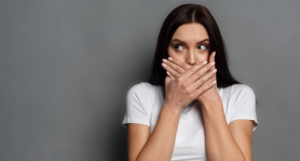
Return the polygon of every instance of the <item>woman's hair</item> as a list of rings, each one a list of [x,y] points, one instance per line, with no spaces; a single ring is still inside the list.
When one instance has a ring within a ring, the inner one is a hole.
[[[218,71],[216,76],[217,78],[217,87],[227,87],[234,84],[239,84],[241,83],[234,79],[229,70],[226,58],[226,52],[223,40],[219,29],[217,24],[215,20],[207,8],[201,5],[191,4],[185,4],[179,6],[172,11],[166,18],[161,28],[158,38],[153,62],[152,73],[148,82],[153,85],[158,85],[165,86],[164,82],[166,75],[166,71],[161,65],[163,57],[164,59],[168,59],[168,46],[173,35],[179,26],[190,23],[198,23],[202,24],[205,28],[209,36],[209,56],[213,51],[217,51],[216,52],[215,60],[216,64],[215,66]]]

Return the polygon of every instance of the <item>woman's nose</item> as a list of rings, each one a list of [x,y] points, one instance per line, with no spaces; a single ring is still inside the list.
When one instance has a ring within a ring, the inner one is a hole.
[[[189,52],[188,55],[187,59],[187,63],[192,66],[196,64],[196,61],[195,56],[193,52]]]

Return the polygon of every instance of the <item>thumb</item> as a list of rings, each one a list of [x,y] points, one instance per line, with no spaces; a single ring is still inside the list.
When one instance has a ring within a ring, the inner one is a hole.
[[[168,76],[166,76],[165,81],[165,86],[167,86],[171,80],[172,79]]]
[[[209,63],[214,62],[215,61],[215,57],[216,51],[212,52],[212,53],[209,58]]]
[[[212,52],[212,53],[209,58],[209,63],[215,62],[215,57],[216,51]],[[216,75],[214,75],[211,79],[210,78],[208,82],[207,80],[207,83],[210,83],[214,80],[216,80]],[[210,71],[212,72],[215,68],[216,67],[212,67]]]

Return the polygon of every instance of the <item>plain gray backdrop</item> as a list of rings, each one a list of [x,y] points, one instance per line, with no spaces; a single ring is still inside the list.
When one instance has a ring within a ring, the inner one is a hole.
[[[197,1],[159,0],[144,1],[134,0],[105,1],[87,0],[0,0],[0,119],[0,161],[119,161],[127,160],[127,131],[121,124],[125,113],[126,94],[129,88],[135,84],[148,80],[156,42],[159,30],[167,14],[178,5],[186,3],[196,3],[204,5],[211,11],[219,26],[228,51],[229,67],[234,77],[241,82],[250,86],[254,91],[258,100],[257,111],[259,126],[253,136],[253,161],[281,161],[286,160],[293,161],[300,160],[299,98],[300,82],[299,70],[300,23],[300,0],[201,0]]]

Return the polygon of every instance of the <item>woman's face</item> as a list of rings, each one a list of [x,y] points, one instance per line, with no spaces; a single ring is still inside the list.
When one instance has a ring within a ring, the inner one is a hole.
[[[179,26],[179,27],[175,32],[172,37],[168,47],[168,52],[169,56],[184,62],[192,66],[196,64],[204,61],[208,61],[208,57],[209,55],[208,51],[209,43],[209,37],[205,28],[202,24],[198,23],[188,23],[190,24],[186,24]]]

